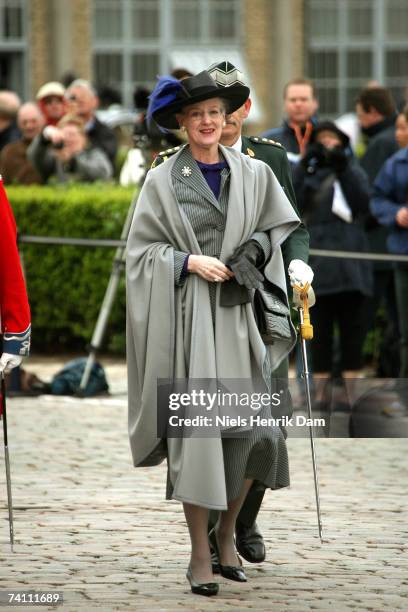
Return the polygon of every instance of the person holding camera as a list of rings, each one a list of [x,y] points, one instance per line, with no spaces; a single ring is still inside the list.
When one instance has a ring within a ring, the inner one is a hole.
[[[115,167],[115,163],[118,147],[117,137],[114,131],[107,125],[97,118],[96,114],[99,104],[99,99],[96,91],[90,82],[84,79],[75,79],[66,90],[65,97],[69,114],[73,114],[81,119],[84,124],[84,129],[88,139],[91,144],[104,152],[110,161],[113,171]]]
[[[93,182],[99,180],[109,180],[112,176],[112,168],[106,153],[99,148],[91,145],[87,138],[82,120],[74,115],[65,115],[56,126],[46,126],[42,132],[33,141],[28,150],[28,156],[45,183],[51,179],[59,183],[70,181],[76,181]]]
[[[348,136],[329,120],[317,125],[312,134],[309,145],[301,161],[294,170],[294,186],[299,210],[310,235],[310,248],[345,251],[368,251],[368,243],[363,224],[369,205],[369,188],[367,176],[355,160],[350,149]],[[311,346],[314,373],[317,379],[327,380],[333,369],[333,343],[336,324],[339,330],[340,350],[340,368],[344,379],[360,377],[363,364],[362,351],[366,327],[364,322],[368,296],[372,296],[372,265],[370,261],[316,256],[310,256],[310,264],[314,272],[314,289],[317,300],[313,309],[314,329],[314,341]],[[316,401],[324,399],[317,388]]]

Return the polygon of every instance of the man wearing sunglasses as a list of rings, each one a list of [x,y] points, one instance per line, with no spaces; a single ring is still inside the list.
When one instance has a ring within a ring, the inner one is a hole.
[[[38,91],[36,97],[37,102],[45,121],[45,125],[51,125],[55,126],[60,120],[66,112],[66,104],[64,99],[65,89],[61,83],[55,81],[44,84]]]
[[[97,118],[96,111],[99,105],[99,100],[95,90],[89,82],[83,79],[76,79],[71,83],[66,92],[65,97],[68,107],[69,112],[77,116],[84,122],[86,135],[93,146],[102,149],[108,157],[114,170],[114,165],[118,145],[116,136],[113,130]]]

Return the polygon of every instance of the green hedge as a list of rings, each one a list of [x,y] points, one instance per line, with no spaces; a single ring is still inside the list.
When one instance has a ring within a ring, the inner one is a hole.
[[[21,244],[20,249],[23,255],[32,315],[32,333],[33,351],[50,352],[85,349],[90,340],[112,267],[112,260],[116,249]],[[7,193],[16,218],[19,233],[29,235],[119,239],[129,206],[135,189],[103,184],[91,185],[8,187]],[[105,339],[105,348],[114,351],[123,351],[125,344],[125,301],[124,280],[123,274]]]
[[[115,249],[20,244],[20,250],[23,255],[26,272],[33,326],[32,345],[34,351],[55,353],[59,351],[84,350],[90,341],[111,271]],[[7,193],[15,215],[20,233],[29,235],[119,239],[129,206],[135,189],[103,184],[86,185],[64,186],[7,186]],[[105,338],[104,348],[114,352],[125,352],[125,298],[123,274]],[[366,339],[364,350],[366,358],[374,356],[381,338],[381,330],[377,327]]]

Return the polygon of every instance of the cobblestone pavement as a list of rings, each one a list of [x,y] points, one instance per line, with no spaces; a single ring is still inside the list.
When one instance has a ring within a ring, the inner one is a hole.
[[[50,397],[9,399],[9,433],[14,503],[15,553],[9,553],[3,450],[0,454],[0,589],[64,591],[63,611],[85,611],[269,610],[295,612],[305,610],[357,610],[408,610],[407,523],[407,439],[317,439],[321,499],[325,542],[321,546],[317,533],[310,447],[307,439],[288,440],[291,462],[292,486],[287,489],[267,493],[259,522],[267,543],[267,561],[260,565],[246,565],[249,582],[242,585],[221,579],[219,596],[208,600],[190,593],[185,577],[189,551],[188,538],[180,503],[164,501],[165,467],[132,469],[127,436],[125,381],[123,364],[110,361],[106,367],[112,390],[112,397],[84,400]],[[54,361],[37,363],[33,359],[29,368],[46,378],[60,365]],[[4,607],[11,610],[27,610],[22,607]]]

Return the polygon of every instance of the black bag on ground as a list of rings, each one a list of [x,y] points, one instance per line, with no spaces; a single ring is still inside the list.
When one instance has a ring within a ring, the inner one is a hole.
[[[51,383],[51,393],[57,395],[73,395],[78,392],[81,380],[84,372],[87,358],[80,358],[70,361],[64,365],[63,369],[54,376]],[[86,397],[109,391],[109,388],[103,367],[99,363],[95,362],[92,367],[87,385],[85,389],[80,394]]]

